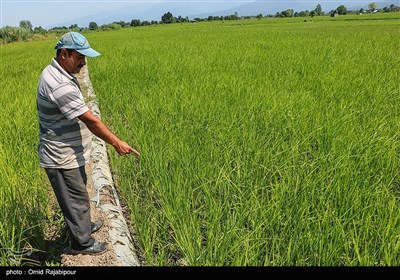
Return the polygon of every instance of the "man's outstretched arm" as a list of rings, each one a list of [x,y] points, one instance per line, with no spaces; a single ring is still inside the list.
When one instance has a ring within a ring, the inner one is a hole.
[[[137,156],[140,156],[140,153],[136,149],[132,148],[129,144],[122,140],[117,137],[114,133],[110,131],[102,121],[89,110],[83,114],[78,117],[81,121],[85,123],[89,130],[95,135],[114,147],[119,155],[124,155],[128,154],[133,153]]]

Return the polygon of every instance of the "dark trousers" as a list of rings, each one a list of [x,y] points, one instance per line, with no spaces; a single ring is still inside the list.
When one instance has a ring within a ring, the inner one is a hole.
[[[90,204],[89,197],[86,186],[87,182],[87,177],[85,167],[84,166],[74,169],[64,169],[44,168],[52,186],[63,215],[71,241],[71,246],[76,247],[85,247],[90,246],[94,243],[94,239],[91,236],[91,227]]]

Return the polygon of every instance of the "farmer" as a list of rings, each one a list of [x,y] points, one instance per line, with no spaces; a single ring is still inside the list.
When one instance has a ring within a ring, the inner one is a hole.
[[[87,181],[87,175],[84,168],[90,154],[92,133],[114,147],[119,155],[126,155],[132,153],[136,156],[140,156],[139,152],[123,141],[110,131],[100,119],[94,115],[85,103],[79,84],[75,76],[86,63],[86,57],[98,57],[100,53],[92,49],[85,37],[81,34],[76,32],[68,32],[62,36],[55,46],[56,56],[42,72],[38,83],[37,96],[37,111],[39,123],[39,142],[38,146],[39,164],[45,170],[53,189],[62,212],[70,238],[69,248],[70,254],[100,254],[106,251],[108,246],[107,242],[99,242],[92,237],[92,233],[100,229],[103,224],[101,219],[95,222],[91,221],[89,197],[86,187]]]

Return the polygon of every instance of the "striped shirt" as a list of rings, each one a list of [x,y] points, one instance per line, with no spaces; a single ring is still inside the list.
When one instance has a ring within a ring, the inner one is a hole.
[[[77,117],[90,110],[85,102],[77,79],[66,72],[53,57],[51,64],[44,69],[39,80],[37,92],[37,111],[39,123],[39,139],[38,150],[40,166],[46,168],[58,168],[67,169],[76,168],[84,165],[89,158],[91,146],[91,140],[92,134],[85,124],[77,118]]]

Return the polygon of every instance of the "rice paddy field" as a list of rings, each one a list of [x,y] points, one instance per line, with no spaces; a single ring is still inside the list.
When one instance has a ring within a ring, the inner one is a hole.
[[[103,121],[118,135],[142,153],[138,164],[133,157],[121,157],[111,148],[109,154],[116,187],[128,207],[142,255],[147,265],[158,266],[184,265],[197,266],[400,266],[400,86],[399,82],[400,14],[385,14],[355,16],[300,18],[268,18],[236,21],[188,23],[129,28],[85,34],[92,46],[101,53],[101,57],[88,59],[91,81],[98,98]],[[49,221],[49,185],[37,159],[38,127],[36,115],[36,86],[41,71],[55,55],[55,39],[0,45],[1,70],[0,175],[0,234],[1,246],[0,265],[10,265],[9,250],[19,251],[28,244],[39,250],[43,247],[43,233]]]

